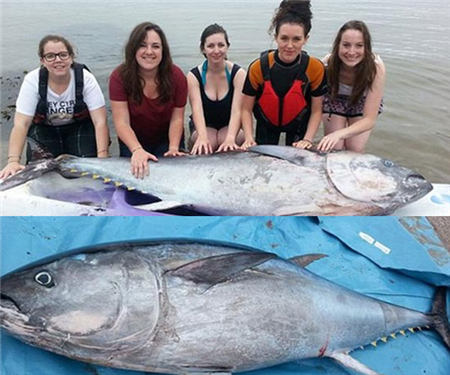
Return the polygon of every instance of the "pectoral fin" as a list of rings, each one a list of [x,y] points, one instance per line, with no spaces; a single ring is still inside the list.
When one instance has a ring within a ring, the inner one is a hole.
[[[283,204],[278,206],[277,208],[273,210],[273,215],[276,216],[315,216],[319,215],[323,211],[316,205],[312,201],[305,202],[304,203],[300,202],[289,204],[289,202],[283,202]]]
[[[379,373],[372,370],[366,366],[349,355],[341,352],[334,352],[332,353],[327,355],[327,356],[332,358],[341,364],[342,366],[350,368],[362,374],[369,375],[383,375]]]
[[[172,270],[168,271],[171,275],[177,276],[194,282],[199,284],[204,283],[214,285],[228,280],[239,273],[245,270],[259,265],[277,256],[273,254],[261,252],[240,252],[230,254],[214,256],[194,261]]]
[[[185,204],[175,201],[160,201],[158,202],[148,204],[140,205],[133,206],[136,208],[144,210],[153,211],[160,211],[185,206]]]

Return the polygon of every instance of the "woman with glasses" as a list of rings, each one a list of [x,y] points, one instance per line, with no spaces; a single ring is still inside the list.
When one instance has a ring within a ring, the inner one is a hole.
[[[74,62],[74,50],[71,44],[63,37],[56,35],[47,35],[40,41],[38,51],[40,57],[41,67],[32,71],[25,76],[16,103],[16,112],[14,118],[14,123],[9,142],[8,163],[0,173],[0,178],[5,178],[16,173],[24,168],[20,161],[25,142],[27,136],[33,139],[43,146],[48,151],[55,156],[65,153],[85,157],[108,157],[109,134],[106,117],[106,111],[104,97],[95,77],[82,65]],[[27,150],[27,161],[32,159],[31,151]]]
[[[185,154],[179,151],[183,140],[184,109],[187,99],[187,83],[185,75],[179,67],[172,63],[169,47],[165,35],[159,26],[149,22],[144,22],[134,28],[125,47],[125,61],[111,73],[109,84],[109,93],[114,124],[119,140],[120,156],[131,157],[131,173],[140,179],[149,173],[148,160],[157,161],[157,156],[179,156]]]

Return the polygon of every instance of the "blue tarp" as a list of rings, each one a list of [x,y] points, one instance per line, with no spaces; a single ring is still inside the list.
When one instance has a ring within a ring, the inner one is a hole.
[[[308,269],[332,281],[359,292],[390,302],[425,312],[429,310],[434,289],[431,284],[449,285],[449,264],[442,261],[438,264],[427,247],[401,225],[396,217],[364,218],[322,218],[178,217],[124,217],[38,218],[16,217],[1,219],[1,275],[45,257],[80,247],[112,242],[161,238],[185,238],[218,240],[248,246],[275,253],[285,258],[307,253],[324,253],[329,256],[311,264]],[[446,375],[450,373],[450,358],[447,350],[438,336],[432,330],[414,334],[407,333],[407,337],[399,335],[397,339],[361,350],[355,350],[351,355],[382,374],[421,374]],[[70,374],[89,375],[136,375],[142,373],[112,369],[71,360],[24,344],[2,332],[1,353],[1,372],[6,375],[66,375]],[[356,373],[340,366],[328,359],[315,359],[284,364],[276,367],[245,373],[249,375],[326,374],[347,375]],[[426,224],[426,219],[422,218],[422,236],[433,236]],[[433,251],[439,250],[439,241],[436,236],[433,240]]]

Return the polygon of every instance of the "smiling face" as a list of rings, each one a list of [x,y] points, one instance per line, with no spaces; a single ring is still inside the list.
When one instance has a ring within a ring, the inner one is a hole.
[[[59,77],[64,76],[70,74],[70,68],[73,62],[73,56],[69,53],[68,49],[64,43],[60,41],[48,41],[44,46],[42,55],[41,60],[41,64],[46,67],[50,75]]]
[[[352,68],[359,64],[364,58],[365,52],[365,47],[363,35],[361,31],[353,29],[349,29],[342,33],[341,39],[339,45],[338,55],[343,64],[348,67]]]
[[[304,28],[302,25],[294,23],[285,23],[279,27],[278,33],[276,36],[275,40],[278,46],[278,53],[279,57],[282,61],[286,63],[290,63],[294,61],[301,52],[303,47],[306,43],[308,39],[308,36],[305,36]]]
[[[217,63],[225,60],[227,55],[228,47],[224,33],[217,33],[211,35],[206,38],[204,46],[202,50],[203,53],[210,63]]]
[[[147,30],[145,38],[140,45],[135,54],[136,60],[141,70],[146,71],[152,71],[159,68],[158,67],[161,62],[163,53],[162,41],[160,37],[156,31],[152,30]]]

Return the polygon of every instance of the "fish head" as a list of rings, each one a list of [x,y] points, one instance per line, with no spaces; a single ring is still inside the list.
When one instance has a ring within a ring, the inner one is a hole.
[[[421,175],[390,160],[369,154],[363,154],[351,152],[338,152],[327,155],[327,173],[330,179],[338,191],[348,198],[376,205],[383,209],[384,214],[389,213],[400,207],[419,199],[432,190],[432,185]]]
[[[78,254],[9,274],[1,278],[0,322],[2,327],[12,335],[28,343],[63,355],[82,360],[89,359],[107,365],[103,360],[111,352],[117,353],[139,345],[152,332],[158,313],[158,300],[154,277],[148,268],[144,271],[137,260],[136,275],[129,275],[125,262],[133,265],[134,259],[126,259],[117,254],[118,259],[114,259],[111,254],[99,255],[95,254]],[[130,334],[134,339],[126,341]]]

